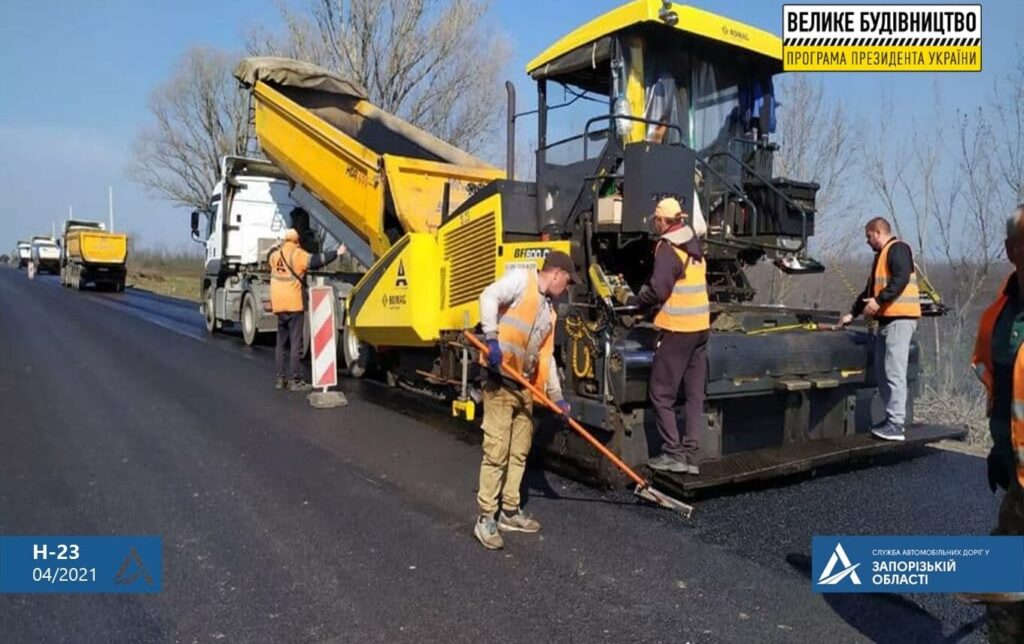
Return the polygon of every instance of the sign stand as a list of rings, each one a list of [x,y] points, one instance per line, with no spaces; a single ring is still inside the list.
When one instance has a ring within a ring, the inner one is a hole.
[[[336,344],[335,295],[333,287],[322,285],[309,287],[309,298],[312,382],[314,390],[308,394],[307,399],[312,407],[320,409],[328,409],[347,405],[347,400],[341,392],[328,389],[337,386]]]

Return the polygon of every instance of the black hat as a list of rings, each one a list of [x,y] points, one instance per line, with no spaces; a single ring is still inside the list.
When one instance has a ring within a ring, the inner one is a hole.
[[[560,251],[550,251],[546,256],[542,267],[542,271],[546,271],[555,268],[563,270],[569,275],[570,282],[574,284],[580,284],[580,279],[576,271],[574,263],[568,254]]]

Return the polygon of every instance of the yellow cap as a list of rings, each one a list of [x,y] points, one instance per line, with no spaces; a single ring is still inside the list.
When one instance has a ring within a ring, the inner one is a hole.
[[[684,214],[681,206],[677,199],[669,197],[659,201],[654,212],[654,217],[675,220],[680,219]]]

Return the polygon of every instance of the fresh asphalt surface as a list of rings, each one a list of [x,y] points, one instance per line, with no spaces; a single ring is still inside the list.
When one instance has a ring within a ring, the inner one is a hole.
[[[656,641],[669,642],[981,641],[981,609],[938,595],[816,595],[809,590],[811,534],[988,534],[999,500],[987,491],[983,459],[934,449],[914,458],[699,501],[691,521],[636,502],[630,493],[597,491],[533,467],[528,474],[527,509],[544,523],[540,535],[511,535],[501,552],[485,551],[471,536],[480,448],[477,430],[449,419],[441,406],[373,383],[344,381],[350,405],[336,410],[313,410],[302,396],[273,390],[272,346],[246,348],[236,336],[206,337],[196,305],[140,292],[75,294],[47,275],[31,283],[22,271],[2,268],[0,277],[0,535],[160,535],[164,544],[164,591],[157,595],[0,595],[0,642],[26,642]]]

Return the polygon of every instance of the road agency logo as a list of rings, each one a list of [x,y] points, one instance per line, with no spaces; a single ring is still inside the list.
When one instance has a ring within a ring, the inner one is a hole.
[[[982,66],[981,43],[981,5],[785,5],[783,9],[783,61],[785,71],[980,71]]]
[[[861,585],[861,581],[856,571],[860,564],[853,564],[847,555],[841,543],[837,542],[834,550],[819,577],[817,583],[820,585],[837,585],[843,580],[847,578],[855,585]],[[839,571],[835,570],[841,565],[842,567]]]

